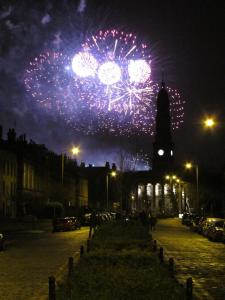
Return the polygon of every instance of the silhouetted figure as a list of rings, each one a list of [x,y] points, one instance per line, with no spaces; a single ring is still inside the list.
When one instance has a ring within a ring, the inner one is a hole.
[[[144,210],[139,214],[139,218],[141,222],[144,226],[148,226],[149,224],[149,219],[145,211]]]
[[[151,230],[155,230],[155,227],[157,222],[157,218],[155,216],[151,216],[150,219],[150,228]]]
[[[122,216],[120,212],[116,212],[116,217],[115,215],[116,220],[121,220],[122,218]]]
[[[89,237],[90,239],[92,235],[92,231],[95,232],[96,228],[96,227],[98,224],[98,219],[96,214],[94,211],[91,213],[90,220],[90,228],[89,233]]]

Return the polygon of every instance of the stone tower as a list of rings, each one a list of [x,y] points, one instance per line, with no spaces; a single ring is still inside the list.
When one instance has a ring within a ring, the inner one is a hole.
[[[157,109],[155,129],[155,136],[153,144],[153,155],[152,168],[155,173],[163,174],[173,169],[174,145],[172,141],[171,128],[170,106],[170,102],[168,93],[165,86],[165,82],[162,82],[161,88],[158,94],[157,101]]]

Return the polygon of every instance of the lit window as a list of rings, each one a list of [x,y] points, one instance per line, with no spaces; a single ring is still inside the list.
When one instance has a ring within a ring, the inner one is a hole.
[[[161,195],[161,186],[158,182],[155,186],[155,195],[157,196]]]
[[[150,184],[147,184],[147,196],[150,196],[148,197],[152,196],[153,191],[153,187],[152,184],[148,183]]]
[[[169,184],[165,184],[164,187],[164,194],[167,195],[169,194]]]

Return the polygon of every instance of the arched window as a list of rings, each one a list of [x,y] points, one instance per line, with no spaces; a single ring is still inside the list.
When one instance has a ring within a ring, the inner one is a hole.
[[[156,196],[160,196],[162,193],[162,188],[160,183],[156,183],[155,188],[155,194]]]
[[[169,194],[170,192],[170,188],[169,184],[166,183],[164,186],[164,194],[165,196]]]
[[[144,185],[138,185],[138,196],[141,197],[144,191]]]
[[[150,183],[148,183],[147,186],[147,195],[148,197],[152,197],[153,195],[153,185]]]

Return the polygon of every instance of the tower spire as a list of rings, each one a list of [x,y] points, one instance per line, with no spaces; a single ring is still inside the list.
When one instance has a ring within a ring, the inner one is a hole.
[[[164,70],[163,68],[161,72],[162,72],[161,76],[162,74],[161,88],[165,88],[165,75]]]
[[[170,102],[168,93],[165,87],[164,81],[162,81],[161,89],[158,94],[157,101],[157,111],[155,129],[155,139],[153,145],[153,160],[152,165],[154,170],[160,173],[169,171],[172,167],[173,161],[173,155],[174,145],[172,141],[171,129],[170,108]]]

